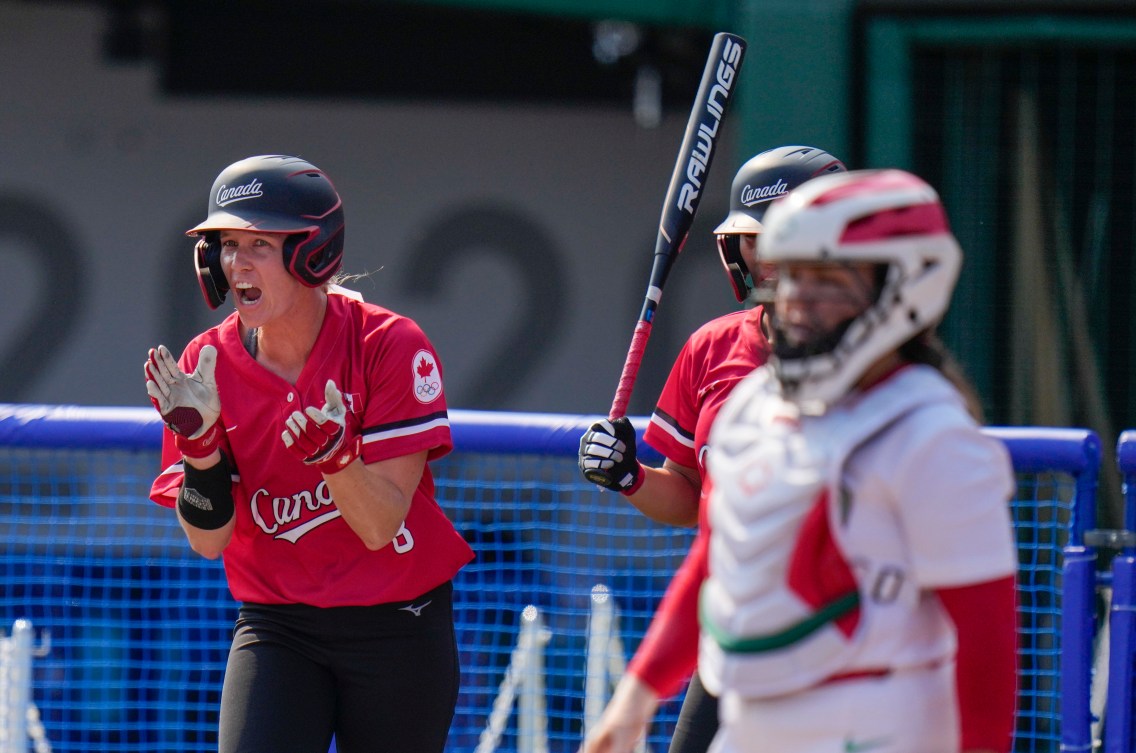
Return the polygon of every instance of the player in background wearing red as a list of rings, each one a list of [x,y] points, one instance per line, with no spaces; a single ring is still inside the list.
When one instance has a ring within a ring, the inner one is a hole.
[[[773,352],[768,364],[739,383],[721,410],[711,432],[708,573],[700,598],[700,674],[708,690],[720,696],[721,728],[712,746],[714,753],[818,753],[822,751],[870,751],[874,753],[1009,752],[1016,699],[1016,551],[1008,503],[1016,485],[1005,446],[983,434],[967,403],[973,394],[933,332],[948,307],[963,258],[937,193],[920,178],[898,169],[830,175],[808,182],[773,204],[766,215],[760,258],[778,268],[771,315]]]
[[[222,556],[230,590],[240,606],[223,686],[218,749],[222,753],[326,753],[334,733],[338,751],[443,751],[460,684],[451,599],[451,579],[473,555],[435,500],[429,462],[452,449],[441,367],[432,345],[413,320],[355,297],[332,283],[342,264],[344,220],[341,199],[326,174],[309,163],[289,156],[256,156],[236,162],[221,172],[211,189],[207,219],[186,233],[199,238],[194,252],[202,291],[213,309],[231,292],[236,312],[191,341],[177,362],[165,345],[151,350],[145,363],[146,391],[165,422],[162,471],[152,486],[151,498],[174,509],[193,550],[210,560]]]
[[[666,457],[660,468],[643,467],[636,458],[634,429],[626,418],[595,423],[581,440],[580,471],[592,468],[612,469],[619,482],[612,486],[651,519],[674,525],[695,526],[706,494],[704,457],[712,421],[735,384],[766,360],[770,349],[762,305],[714,318],[691,335],[676,359],[645,433],[645,440]],[[595,729],[591,730],[583,748],[586,753],[630,753],[653,719],[661,699],[677,694],[690,677],[680,717],[670,747],[670,753],[705,753],[718,725],[716,699],[706,693],[695,670],[698,640],[697,591],[704,575],[685,566],[675,576],[646,636]],[[845,170],[843,163],[829,153],[810,146],[784,146],[762,152],[746,162],[735,175],[731,188],[730,212],[715,232],[719,252],[738,302],[746,301],[763,278],[755,250],[765,211],[773,200],[812,177]],[[701,531],[693,548],[705,546]]]

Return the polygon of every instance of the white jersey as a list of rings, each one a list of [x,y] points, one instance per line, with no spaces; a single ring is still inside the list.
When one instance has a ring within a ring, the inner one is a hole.
[[[821,416],[804,416],[782,398],[770,368],[759,369],[740,383],[723,408],[712,430],[708,465],[714,488],[708,505],[711,533],[708,577],[701,596],[700,672],[707,689],[716,694],[731,692],[750,698],[766,698],[814,687],[837,675],[931,666],[954,659],[955,642],[952,624],[932,590],[999,579],[1015,572],[1017,559],[1007,502],[1014,490],[1013,470],[1003,444],[982,434],[955,389],[933,367],[906,366],[864,393],[854,393]]]

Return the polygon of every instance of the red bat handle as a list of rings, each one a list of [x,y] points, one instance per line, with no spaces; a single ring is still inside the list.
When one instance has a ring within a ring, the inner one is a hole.
[[[632,337],[629,349],[609,414],[610,420],[625,416],[633,388],[652,328],[652,324],[649,320],[640,319],[637,323]]]

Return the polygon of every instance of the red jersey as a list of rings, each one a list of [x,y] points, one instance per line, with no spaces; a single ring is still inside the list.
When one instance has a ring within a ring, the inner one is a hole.
[[[691,335],[677,357],[644,434],[645,441],[675,463],[698,470],[701,480],[705,483],[704,456],[711,426],[721,406],[735,385],[755,368],[766,363],[771,347],[760,326],[761,306],[720,316],[705,324]]]
[[[700,500],[700,531],[686,560],[676,573],[639,648],[629,666],[629,671],[664,697],[675,694],[697,665],[699,630],[697,611],[698,592],[707,572],[704,549],[708,541],[705,523],[705,502],[710,491],[704,461],[711,425],[719,410],[736,384],[768,359],[771,347],[760,326],[762,307],[756,307],[720,316],[700,327],[686,342],[674,364],[644,435],[645,440],[673,462],[698,469],[702,485]]]
[[[236,524],[223,558],[230,590],[237,601],[278,604],[300,603],[321,607],[372,605],[412,599],[453,577],[474,555],[438,504],[429,465],[425,468],[398,536],[380,551],[370,551],[342,518],[319,471],[297,459],[281,442],[286,416],[307,406],[322,407],[327,379],[335,380],[362,436],[362,459],[366,464],[427,450],[431,461],[453,449],[439,361],[429,341],[414,321],[383,308],[339,295],[329,295],[323,325],[302,373],[294,385],[262,367],[243,347],[236,313],[190,342],[179,360],[182,369],[192,374],[202,347],[211,343],[217,350],[216,378],[222,406],[223,448],[233,468]],[[163,430],[163,470],[152,486],[151,499],[172,508],[182,485],[184,467],[169,430]]]

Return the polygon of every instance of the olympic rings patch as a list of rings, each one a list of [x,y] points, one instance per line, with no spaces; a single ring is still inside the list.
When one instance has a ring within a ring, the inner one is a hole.
[[[430,403],[439,397],[442,393],[442,388],[440,372],[435,356],[430,352],[424,349],[418,351],[413,357],[411,366],[412,370],[414,390],[414,396],[420,403]]]

